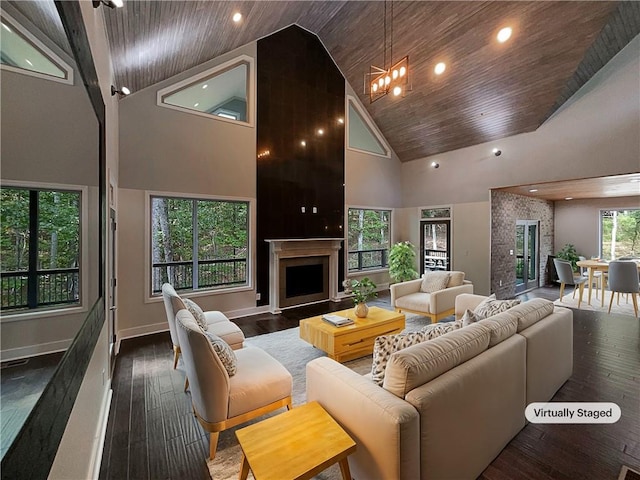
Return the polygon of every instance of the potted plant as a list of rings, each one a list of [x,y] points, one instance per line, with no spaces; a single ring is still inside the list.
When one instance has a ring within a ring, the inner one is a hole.
[[[419,275],[415,268],[415,256],[416,258],[415,247],[409,241],[405,241],[394,244],[391,249],[389,255],[389,273],[393,281],[398,282],[402,282],[416,279]]]
[[[556,253],[556,257],[570,262],[574,271],[578,271],[577,263],[579,260],[579,256],[574,245],[572,244],[565,244],[560,251]]]
[[[359,280],[351,280],[350,284],[350,288],[355,307],[355,313],[357,317],[363,318],[367,316],[368,312],[368,307],[366,303],[369,300],[377,297],[376,286],[367,276]]]

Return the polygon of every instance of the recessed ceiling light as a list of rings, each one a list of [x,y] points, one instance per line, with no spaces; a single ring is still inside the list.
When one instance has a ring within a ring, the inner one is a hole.
[[[304,147],[307,145],[305,140],[302,140],[300,143],[301,146]]]
[[[324,134],[324,130],[322,129],[318,129],[317,132],[318,135],[322,135]]]
[[[437,75],[443,74],[446,69],[446,64],[443,62],[440,62],[435,66],[434,71]]]
[[[538,192],[538,189],[533,188],[535,189],[530,189],[529,192],[532,193]]]
[[[238,12],[235,12],[232,18],[234,22],[239,23],[242,18],[242,14]]]
[[[565,197],[565,200],[571,200],[574,198],[572,197]]]
[[[340,118],[337,119],[339,120],[337,120],[339,124],[344,124],[344,120],[341,116]]]
[[[512,33],[512,28],[510,27],[504,27],[499,31],[497,35],[497,39],[500,43],[504,43],[505,42],[511,37]]]

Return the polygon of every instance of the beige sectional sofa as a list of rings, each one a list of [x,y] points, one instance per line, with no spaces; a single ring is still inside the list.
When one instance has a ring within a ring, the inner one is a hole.
[[[389,357],[383,387],[376,386],[371,380],[326,357],[317,359],[307,364],[307,401],[317,400],[357,441],[357,450],[349,459],[352,475],[356,480],[395,479],[475,479],[525,425],[524,407],[532,401],[548,401],[571,375],[573,362],[572,346],[573,326],[572,311],[542,299],[533,299],[490,318],[394,353]],[[472,309],[486,297],[466,293],[457,297],[455,311],[460,316],[467,308]]]

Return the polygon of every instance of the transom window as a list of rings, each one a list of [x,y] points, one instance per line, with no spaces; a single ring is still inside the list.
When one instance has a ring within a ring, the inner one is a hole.
[[[48,190],[6,187],[1,187],[0,192],[0,219],[1,223],[0,252],[2,310],[32,309],[58,305],[76,305],[80,303],[81,191]]]
[[[26,29],[5,12],[0,10],[0,63],[4,69],[70,84],[74,83],[73,78],[72,68]]]
[[[249,201],[213,200],[151,196],[151,288],[154,295],[160,294],[163,283],[168,282],[177,290],[221,289],[240,286],[248,284]]]
[[[600,229],[601,235],[600,256],[605,259],[611,260],[622,259],[636,259],[640,258],[640,209],[622,209],[618,210],[600,210]]]
[[[158,96],[158,105],[200,115],[208,116],[227,121],[251,124],[250,101],[252,65],[253,61],[250,57],[243,56],[238,59],[226,63],[159,91]]]
[[[390,246],[391,216],[391,210],[377,209],[348,208],[348,271],[353,272],[373,269],[388,268],[388,254]]]

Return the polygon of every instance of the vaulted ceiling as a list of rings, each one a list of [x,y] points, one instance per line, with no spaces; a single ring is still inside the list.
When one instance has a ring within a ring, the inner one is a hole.
[[[124,8],[104,9],[117,85],[127,85],[134,93],[213,58],[295,23],[318,35],[402,162],[535,130],[609,60],[640,32],[640,1],[578,1],[348,1],[125,1]],[[391,28],[394,61],[409,54],[412,90],[402,98],[385,97],[371,104],[364,90],[364,77],[371,65],[384,66],[384,29],[385,7],[387,11],[387,44],[391,46]],[[502,26],[512,26],[512,38],[502,45],[494,38]],[[432,70],[440,60],[447,64],[446,72],[438,77]],[[242,12],[243,20],[236,25],[231,19],[233,12]],[[19,7],[29,2],[11,2]]]

